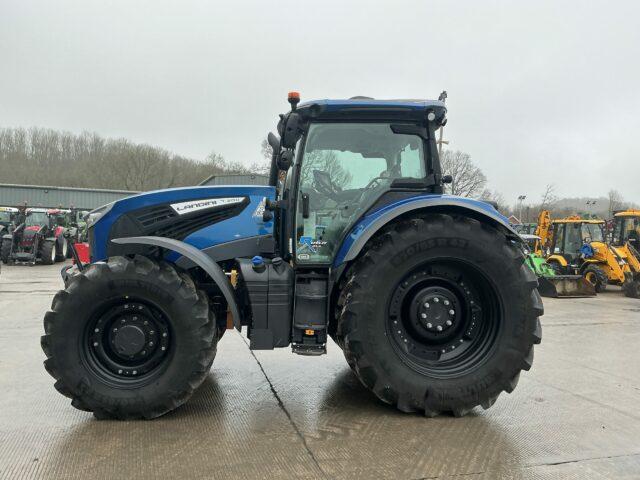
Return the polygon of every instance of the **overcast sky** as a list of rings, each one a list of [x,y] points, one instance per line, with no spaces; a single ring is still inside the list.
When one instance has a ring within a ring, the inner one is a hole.
[[[367,95],[379,98],[436,98],[443,89],[448,90],[449,123],[444,133],[452,148],[467,151],[486,174],[491,188],[499,190],[511,204],[520,193],[538,201],[547,183],[556,183],[560,196],[602,196],[615,187],[628,199],[640,202],[640,2],[548,2],[318,1],[100,1],[0,0],[0,126],[40,126],[79,132],[85,130],[160,146],[177,153],[202,160],[213,149],[229,160],[249,164],[260,159],[260,143],[269,129],[274,131],[277,115],[287,109],[286,92],[300,90],[303,100]]]

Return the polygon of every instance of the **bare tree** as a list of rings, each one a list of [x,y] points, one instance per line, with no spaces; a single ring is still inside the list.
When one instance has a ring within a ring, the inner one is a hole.
[[[558,197],[555,193],[555,184],[547,184],[544,192],[542,196],[541,205],[541,209],[549,209],[558,201]]]
[[[621,194],[615,189],[611,189],[608,193],[609,209],[608,208],[609,217],[612,217],[614,212],[621,209],[623,205],[624,200]]]
[[[452,182],[446,187],[447,193],[460,196],[469,197],[476,196],[481,194],[487,182],[486,177],[479,167],[473,163],[469,154],[464,152],[458,151],[444,150],[440,158],[441,160],[443,173],[452,176]]]

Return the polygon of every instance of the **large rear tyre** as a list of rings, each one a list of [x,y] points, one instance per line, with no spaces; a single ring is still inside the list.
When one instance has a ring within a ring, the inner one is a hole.
[[[599,293],[605,291],[608,283],[608,277],[604,270],[598,266],[593,264],[586,267],[583,272],[583,277],[594,286],[596,292]]]
[[[66,290],[58,292],[44,319],[45,334],[40,341],[47,357],[45,368],[56,380],[55,389],[72,400],[72,405],[79,409],[93,412],[97,418],[131,419],[159,417],[185,403],[206,377],[215,355],[217,340],[215,319],[204,292],[198,290],[189,276],[178,273],[172,265],[162,262],[158,263],[142,256],[131,258],[113,257],[106,263],[94,264],[72,278]]]
[[[43,242],[40,250],[40,254],[41,260],[44,265],[51,265],[55,263],[57,258],[56,249],[56,242],[48,240]]]
[[[0,259],[3,263],[7,264],[9,262],[9,258],[11,250],[12,242],[11,240],[3,239],[0,248]]]
[[[521,370],[529,370],[533,360],[533,345],[541,341],[541,329],[538,317],[543,313],[542,301],[536,289],[536,275],[524,264],[525,254],[502,233],[473,219],[443,215],[430,215],[393,224],[369,243],[366,251],[347,273],[342,309],[339,315],[336,335],[344,344],[345,356],[360,381],[380,399],[405,412],[423,412],[430,417],[446,411],[460,417],[478,405],[488,409],[502,391],[512,392],[516,385]]]

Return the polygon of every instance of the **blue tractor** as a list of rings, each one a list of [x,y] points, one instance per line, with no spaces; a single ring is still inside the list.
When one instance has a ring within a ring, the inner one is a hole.
[[[542,306],[534,273],[526,266],[523,244],[504,217],[487,203],[443,194],[443,185],[452,179],[441,172],[435,133],[446,121],[446,108],[440,101],[355,99],[300,102],[297,93],[289,94],[290,111],[280,116],[278,135],[268,134],[273,153],[269,186],[200,186],[148,192],[111,203],[90,213],[87,224],[92,263],[65,271],[65,290],[58,292],[44,319],[43,349],[46,354],[45,368],[56,379],[55,387],[79,409],[93,412],[97,418],[154,418],[184,404],[207,375],[225,330],[246,328],[251,349],[266,350],[291,346],[293,353],[305,355],[326,354],[328,336],[334,340],[360,382],[378,398],[404,412],[463,415],[477,406],[490,407],[501,392],[514,390],[521,372],[532,366],[534,344],[540,343]]]

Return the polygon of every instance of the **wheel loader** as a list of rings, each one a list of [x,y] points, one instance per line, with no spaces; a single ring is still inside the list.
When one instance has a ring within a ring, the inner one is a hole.
[[[579,275],[593,285],[596,292],[600,293],[605,290],[608,284],[620,285],[627,292],[627,284],[634,281],[635,274],[628,262],[627,256],[617,249],[609,245],[606,240],[604,220],[594,219],[582,219],[578,214],[561,219],[551,220],[549,212],[544,210],[540,215],[537,233],[541,238],[536,247],[536,252],[544,257],[546,261],[559,274]],[[589,244],[592,250],[592,255],[585,255],[582,250],[585,244]]]
[[[618,256],[626,261],[631,271],[632,278],[624,284],[624,293],[629,297],[636,298],[640,298],[640,210],[631,209],[615,213],[614,218],[614,224],[612,240],[612,247]]]
[[[532,368],[534,345],[541,341],[540,315],[544,312],[535,274],[526,266],[523,242],[502,214],[484,202],[443,194],[443,184],[452,180],[441,169],[435,133],[446,121],[446,109],[441,101],[352,99],[299,102],[299,93],[288,95],[290,110],[280,116],[277,134],[267,136],[273,151],[268,186],[200,186],[147,192],[108,204],[89,213],[88,230],[91,264],[77,264],[67,276],[65,289],[56,294],[44,320],[45,369],[55,378],[55,388],[70,399],[73,406],[102,418],[130,419],[158,417],[184,404],[208,374],[226,329],[245,330],[252,351],[289,347],[295,355],[324,355],[328,348],[340,348],[361,384],[378,399],[403,411],[433,416],[446,412],[460,417],[475,407],[490,408],[502,392],[513,392],[521,371]]]

